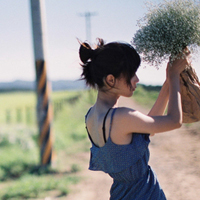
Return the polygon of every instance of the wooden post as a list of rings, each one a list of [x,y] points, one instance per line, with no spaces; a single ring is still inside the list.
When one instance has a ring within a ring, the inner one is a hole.
[[[45,57],[45,53],[44,49],[45,45],[44,14],[44,0],[31,0],[31,8],[32,24],[33,36],[34,52],[36,72],[36,76],[37,108],[37,118],[39,129],[39,143],[40,147],[41,165],[44,166],[52,164],[53,154],[53,143],[52,126],[53,114],[52,105],[50,99],[51,89],[47,77],[47,71]]]

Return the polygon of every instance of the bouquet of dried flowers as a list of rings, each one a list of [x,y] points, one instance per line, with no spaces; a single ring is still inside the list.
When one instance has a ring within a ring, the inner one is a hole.
[[[198,49],[196,47],[200,46],[200,3],[194,0],[164,0],[163,3],[156,5],[152,5],[148,6],[148,13],[141,19],[138,22],[139,29],[134,36],[132,42],[136,49],[141,55],[144,61],[151,65],[157,66],[158,67],[164,60],[169,59],[170,55],[172,60],[176,58],[179,53],[183,51],[186,46],[189,46],[189,49],[193,52]]]
[[[144,61],[151,65],[158,67],[162,62],[170,57],[171,61],[172,61],[182,55],[183,50],[187,47],[193,52],[200,46],[200,3],[194,0],[164,0],[163,3],[149,7],[149,11],[143,18],[138,21],[139,29],[134,36],[132,42],[136,49],[141,55]],[[181,93],[183,116],[183,123],[190,123],[200,121],[200,83],[196,74],[195,70],[189,65],[180,75]]]

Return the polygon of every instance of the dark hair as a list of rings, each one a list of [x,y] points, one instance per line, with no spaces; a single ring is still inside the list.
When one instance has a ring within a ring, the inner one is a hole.
[[[83,71],[81,75],[82,79],[86,80],[86,84],[94,88],[99,87],[97,88],[102,88],[104,85],[103,79],[108,75],[111,74],[116,78],[118,78],[122,75],[126,78],[127,85],[131,85],[130,80],[135,74],[139,66],[141,61],[140,57],[134,48],[130,44],[124,43],[115,42],[104,44],[104,41],[102,39],[98,39],[98,43],[96,48],[92,49],[90,45],[85,42],[81,44],[79,51],[79,55],[81,60],[83,64],[81,64]]]

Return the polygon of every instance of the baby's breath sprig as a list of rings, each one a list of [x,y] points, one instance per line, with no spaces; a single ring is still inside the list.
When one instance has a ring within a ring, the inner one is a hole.
[[[158,5],[148,4],[148,12],[142,19],[138,20],[139,29],[134,36],[132,42],[136,49],[142,56],[143,60],[151,65],[158,67],[160,64],[171,56],[171,60],[174,60],[183,50],[187,45],[193,53],[200,44],[200,3],[195,0],[165,0]]]

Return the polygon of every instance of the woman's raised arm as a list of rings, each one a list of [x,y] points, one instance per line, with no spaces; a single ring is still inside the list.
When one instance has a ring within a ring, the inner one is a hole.
[[[156,104],[150,112],[150,115],[145,115],[137,111],[132,111],[128,109],[124,109],[119,112],[119,116],[118,120],[122,119],[123,128],[123,132],[126,133],[136,132],[141,133],[148,133],[152,134],[172,130],[180,127],[182,123],[182,110],[180,90],[180,74],[185,68],[189,63],[189,57],[187,54],[185,58],[176,59],[172,64],[168,65],[168,81],[161,91],[160,95]],[[164,108],[166,104],[166,100],[167,88],[169,85],[169,96],[168,111],[166,115],[162,116]],[[165,99],[164,103],[160,102]],[[159,116],[156,114],[160,114]]]

